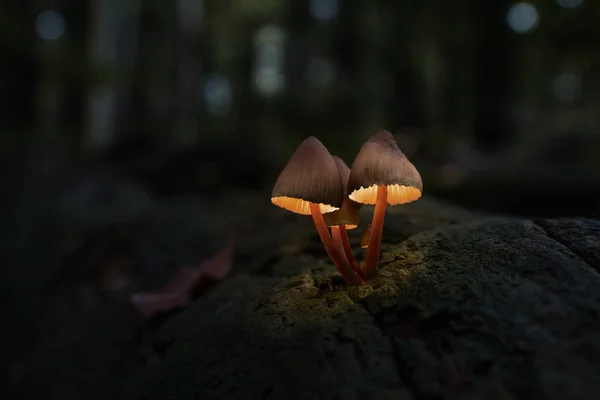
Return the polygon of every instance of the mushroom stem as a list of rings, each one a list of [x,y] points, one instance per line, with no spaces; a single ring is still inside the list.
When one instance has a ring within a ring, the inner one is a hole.
[[[332,226],[331,228],[332,238],[337,247],[343,251],[347,259],[355,273],[364,280],[364,274],[360,266],[356,260],[352,252],[348,238],[346,228],[343,224],[338,226]]]
[[[360,236],[360,247],[365,249],[368,248],[368,244],[370,235],[371,228],[371,224],[368,224],[363,230]]]
[[[376,200],[369,238],[367,254],[365,264],[365,279],[369,279],[374,276],[378,267],[380,254],[382,233],[387,203],[387,187],[384,185],[379,185],[378,187]]]
[[[331,229],[331,235],[333,242],[339,253],[345,257],[346,261],[350,262],[348,261],[346,253],[345,255],[345,250],[342,243],[339,231],[339,227],[337,226],[332,226]]]
[[[349,285],[359,285],[363,283],[363,281],[360,277],[356,275],[349,264],[338,250],[336,247],[324,221],[319,206],[311,202],[310,207],[311,214],[316,228],[327,253],[338,269],[342,276]]]

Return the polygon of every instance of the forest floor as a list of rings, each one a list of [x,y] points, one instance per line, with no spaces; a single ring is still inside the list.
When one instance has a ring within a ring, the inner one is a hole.
[[[4,355],[1,359],[10,399],[235,399],[461,399],[466,398],[597,399],[600,395],[600,221],[582,218],[518,218],[467,211],[427,196],[414,203],[387,209],[379,274],[361,287],[347,287],[326,255],[310,218],[293,215],[270,204],[269,193],[229,190],[216,195],[171,199],[157,198],[136,187],[97,179],[72,186],[51,181],[21,188],[22,195],[3,205],[5,261],[0,282],[5,300],[2,306]],[[230,232],[238,232],[230,276],[220,282],[202,280],[187,306],[146,320],[132,304],[130,294],[149,280],[160,290],[182,267],[197,265],[227,245]],[[359,261],[365,253],[356,245],[360,228],[350,234]],[[362,207],[362,224],[368,224],[373,208]]]

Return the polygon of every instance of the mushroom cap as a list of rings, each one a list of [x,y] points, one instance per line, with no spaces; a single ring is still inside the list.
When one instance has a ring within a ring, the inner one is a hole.
[[[350,169],[344,161],[340,157],[333,155],[334,160],[336,163],[340,172],[341,177],[343,186],[343,193],[344,199],[348,198],[348,182],[350,174]],[[362,204],[352,201],[352,202],[357,210],[360,210]]]
[[[343,185],[337,165],[332,156],[323,144],[317,139],[311,136],[304,140],[296,150],[280,174],[273,188],[271,200],[273,204],[295,213],[303,215],[311,215],[310,204],[317,204],[323,214],[332,212],[339,209],[343,202]]]
[[[345,225],[346,230],[349,230],[357,228],[360,222],[360,216],[358,213],[358,204],[348,198],[347,188],[347,184],[350,173],[350,169],[340,157],[333,155],[333,157],[338,169],[342,180],[344,201],[340,209],[324,215],[324,221],[328,227],[334,226]]]
[[[342,181],[343,191],[343,195],[345,199],[348,195],[347,188],[347,184],[349,179],[350,173],[350,169],[344,161],[339,157],[335,155],[332,156],[335,162],[339,172]]]
[[[421,197],[423,187],[421,177],[415,166],[411,163],[400,149],[391,133],[387,131],[379,131],[372,136],[361,148],[353,163],[348,183],[349,197],[356,202],[366,204],[376,204],[378,185],[386,185],[388,190],[387,203],[392,206],[411,202]]]
[[[346,199],[343,203],[340,209],[330,213],[324,214],[323,216],[325,223],[328,227],[344,225],[347,230],[349,230],[357,228],[360,222],[360,216],[356,207],[356,203],[349,199]]]

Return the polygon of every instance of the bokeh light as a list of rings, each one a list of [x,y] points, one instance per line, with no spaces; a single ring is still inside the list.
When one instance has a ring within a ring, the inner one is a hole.
[[[226,115],[230,111],[232,102],[232,88],[229,79],[225,76],[221,74],[212,74],[207,77],[203,89],[205,105],[208,113],[216,117],[221,117]]]
[[[582,4],[583,2],[583,0],[556,0],[557,4],[562,7],[565,8],[575,8]]]
[[[310,0],[309,6],[311,15],[318,20],[325,21],[329,21],[334,19],[337,17],[339,8],[339,0]]]
[[[511,30],[522,35],[533,30],[539,24],[539,17],[537,9],[530,3],[524,2],[520,2],[511,6],[506,16],[506,20]]]
[[[38,35],[45,40],[56,40],[63,36],[66,30],[66,21],[61,13],[54,11],[43,11],[37,16],[35,24]]]
[[[581,92],[582,84],[580,76],[578,74],[568,71],[570,72],[563,72],[556,77],[553,82],[552,87],[553,92],[556,99],[562,102],[569,103],[575,101],[579,96]]]
[[[255,86],[260,93],[266,96],[272,96],[280,92],[285,88],[284,63],[284,51],[285,33],[279,26],[271,25],[267,25],[259,30],[256,35],[254,40],[255,44],[255,63],[254,80]]]

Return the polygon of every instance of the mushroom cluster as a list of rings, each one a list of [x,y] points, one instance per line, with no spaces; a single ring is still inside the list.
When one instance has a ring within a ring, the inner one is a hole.
[[[374,134],[368,141],[364,143],[350,168],[338,157],[332,156],[325,146],[316,138],[310,137],[304,140],[292,156],[278,178],[273,188],[271,200],[273,204],[298,214],[311,216],[327,253],[345,280],[350,285],[359,285],[373,277],[378,268],[384,219],[387,205],[391,206],[408,203],[420,199],[422,192],[422,180],[417,170],[400,149],[392,135],[387,131],[381,131]],[[361,234],[360,247],[368,249],[363,269],[353,256],[346,230],[358,228],[360,221],[358,210],[361,204],[374,205],[373,220]]]

